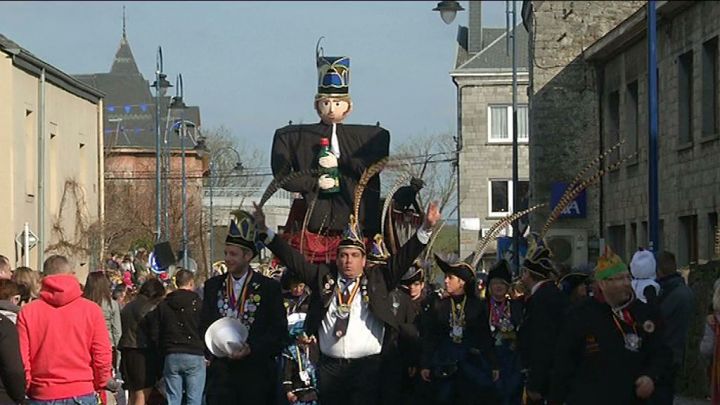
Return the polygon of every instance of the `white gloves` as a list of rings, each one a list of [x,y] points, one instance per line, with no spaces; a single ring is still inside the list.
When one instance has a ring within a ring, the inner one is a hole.
[[[319,177],[318,182],[319,188],[323,190],[327,190],[332,188],[336,186],[336,183],[334,179],[326,174],[324,174]]]
[[[324,168],[334,168],[338,166],[337,156],[330,154],[328,155],[323,157],[319,159],[319,165]]]

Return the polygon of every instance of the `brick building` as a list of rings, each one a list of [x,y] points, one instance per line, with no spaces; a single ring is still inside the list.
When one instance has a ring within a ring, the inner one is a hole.
[[[619,139],[626,139],[622,149],[608,160],[632,154],[626,163],[605,177],[600,185],[587,191],[587,210],[583,219],[560,219],[554,229],[556,236],[562,236],[572,261],[595,260],[601,238],[627,260],[638,246],[647,246],[647,133],[647,91],[646,2],[558,2],[526,1],[523,7],[523,19],[530,32],[530,132],[531,204],[548,201],[553,183],[571,180],[582,167]],[[718,64],[717,60],[720,6],[714,2],[677,2],[657,1],[658,31],[659,110],[660,248],[676,252],[680,265],[711,257],[711,232],[717,223],[720,165],[715,157],[718,150]],[[545,208],[532,217],[532,223],[540,227],[549,212]]]
[[[518,87],[519,190],[521,194],[522,207],[513,207],[512,182],[512,55],[508,53],[506,28],[483,28],[481,24],[481,2],[469,2],[469,27],[459,27],[456,60],[450,75],[457,88],[460,144],[459,164],[460,174],[459,179],[461,231],[460,256],[465,257],[475,249],[478,239],[500,218],[527,207],[528,181],[528,165],[527,86],[528,80],[527,57],[527,32],[522,24],[518,26],[516,32]]]
[[[151,89],[151,83],[142,76],[135,60],[124,28],[121,40],[109,72],[77,75],[76,78],[103,91],[106,95],[104,104],[105,176],[106,197],[105,204],[106,242],[110,250],[126,251],[136,244],[148,244],[153,242],[155,229],[156,108],[155,97]],[[181,138],[176,124],[182,120],[186,122],[188,136],[185,138],[189,248],[191,255],[199,263],[207,263],[204,236],[207,230],[202,214],[202,178],[207,169],[207,157],[195,148],[200,137],[199,129],[201,125],[199,106],[189,106],[182,111],[169,108],[174,88],[160,96],[160,127],[164,152],[163,157],[164,177],[168,179],[165,191],[167,206],[163,229],[163,239],[169,240],[176,251],[180,251],[182,234],[181,223]]]

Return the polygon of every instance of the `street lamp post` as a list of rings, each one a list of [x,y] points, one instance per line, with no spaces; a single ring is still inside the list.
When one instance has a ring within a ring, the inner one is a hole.
[[[178,74],[176,81],[176,95],[172,100],[170,107],[173,111],[178,110],[180,113],[180,119],[176,130],[180,137],[181,151],[181,173],[182,183],[181,196],[182,204],[181,208],[182,220],[182,258],[183,268],[188,269],[188,242],[187,219],[187,187],[186,164],[186,151],[185,147],[186,127],[184,117],[184,113],[186,106],[183,100],[183,85],[182,74]]]
[[[215,165],[215,161],[223,152],[230,151],[234,152],[237,158],[236,164],[233,169],[235,171],[242,171],[243,169],[239,152],[234,148],[230,146],[226,146],[215,151],[211,157],[210,162],[209,184],[210,202],[209,224],[210,232],[210,252],[209,256],[210,260],[210,265],[208,269],[212,270],[212,264],[214,256],[214,222],[213,209],[214,205],[213,200],[213,180]]]
[[[166,76],[163,72],[163,62],[162,49],[159,45],[156,57],[156,64],[155,81],[151,87],[155,88],[155,103],[156,157],[156,187],[155,191],[156,195],[156,241],[162,240],[162,230],[161,207],[162,198],[161,183],[161,133],[160,129],[161,123],[161,97],[164,97],[168,88],[173,86],[166,80]]]
[[[512,0],[512,11],[510,11],[509,2],[510,1],[506,0],[506,11],[512,15],[511,19],[512,23],[508,30],[511,36],[512,68],[512,120],[513,125],[512,138],[512,181],[513,203],[513,212],[517,212],[520,207],[520,198],[518,191],[518,169],[518,128],[517,105],[517,79],[516,24],[516,1]],[[520,257],[520,231],[519,226],[520,222],[517,218],[512,224],[513,232],[513,270],[518,273],[520,265],[519,261]]]

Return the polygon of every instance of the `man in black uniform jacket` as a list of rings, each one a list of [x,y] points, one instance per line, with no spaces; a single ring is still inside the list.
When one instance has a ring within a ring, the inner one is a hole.
[[[366,271],[366,248],[356,223],[351,222],[338,249],[336,262],[329,264],[313,264],[306,262],[303,256],[289,246],[266,227],[262,210],[256,206],[255,216],[260,238],[275,255],[290,269],[295,270],[312,290],[309,309],[304,328],[309,336],[317,337],[321,354],[318,370],[319,401],[324,405],[342,404],[347,405],[374,404],[378,403],[382,346],[390,328],[397,329],[398,325],[388,293],[396,287],[405,272],[420,254],[429,240],[430,231],[441,217],[436,203],[431,202],[423,225],[398,253],[390,258],[387,265],[378,265]]]
[[[608,247],[599,260],[594,272],[600,292],[597,296],[587,299],[572,309],[559,338],[549,403],[576,405],[622,404],[627,405],[644,404],[654,391],[657,382],[667,375],[672,363],[672,353],[663,343],[659,312],[655,307],[644,303],[634,297],[627,266]]]
[[[518,338],[521,360],[526,371],[526,390],[528,398],[528,404],[543,404],[548,394],[553,364],[553,360],[557,337],[564,317],[567,305],[567,299],[559,290],[556,285],[550,278],[555,272],[553,264],[550,259],[551,253],[535,235],[530,235],[531,240],[527,255],[521,267],[521,280],[527,292],[523,321],[518,333]]]
[[[240,319],[250,330],[246,343],[227,358],[210,358],[206,386],[206,401],[208,405],[219,405],[243,403],[252,404],[268,404],[275,393],[276,371],[275,357],[279,355],[286,342],[287,322],[279,283],[251,269],[249,263],[258,252],[255,241],[255,226],[252,216],[242,210],[237,216],[237,222],[232,220],[225,247],[225,262],[228,269],[227,274],[216,276],[205,281],[203,304],[201,314],[201,331],[203,335],[211,324],[222,317],[232,317]]]
[[[345,57],[327,57],[317,54],[319,75],[318,92],[315,98],[315,108],[322,121],[316,124],[288,125],[276,131],[273,140],[271,159],[271,167],[275,178],[283,178],[290,173],[320,168],[337,168],[340,173],[340,191],[332,194],[319,194],[322,189],[333,188],[333,183],[326,184],[323,178],[309,174],[293,179],[282,187],[288,191],[301,193],[307,207],[315,200],[315,205],[307,225],[308,231],[317,234],[339,235],[347,224],[351,213],[354,193],[359,179],[365,169],[382,158],[387,157],[389,153],[390,133],[378,125],[347,125],[342,123],[352,110],[352,103],[349,93],[349,59]],[[363,233],[373,235],[379,231],[380,205],[380,176],[374,176],[366,187],[360,208],[358,222],[364,225]],[[330,139],[331,156],[319,160],[320,143],[322,138]]]

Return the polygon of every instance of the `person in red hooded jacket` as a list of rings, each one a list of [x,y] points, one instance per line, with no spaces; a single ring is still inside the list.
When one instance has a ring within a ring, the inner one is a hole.
[[[44,275],[39,299],[25,306],[18,316],[17,323],[21,355],[25,369],[26,381],[26,392],[31,404],[60,403],[89,405],[97,403],[95,392],[105,389],[111,377],[111,362],[112,358],[109,335],[101,308],[93,302],[82,297],[80,285],[67,258],[54,254],[46,260],[43,267]]]

